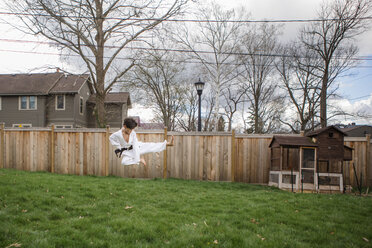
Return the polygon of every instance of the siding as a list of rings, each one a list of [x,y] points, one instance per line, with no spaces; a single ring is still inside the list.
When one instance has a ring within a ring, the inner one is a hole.
[[[127,104],[105,104],[107,111],[107,125],[108,125],[113,128],[121,128],[123,120],[127,117],[128,110],[127,108]],[[91,103],[87,105],[87,119],[88,127],[93,128],[97,127],[96,122],[96,118],[93,114],[93,109],[95,105]]]
[[[74,119],[74,113],[76,110],[74,106],[74,102],[75,94],[65,94],[65,109],[63,110],[56,110],[55,99],[55,95],[48,96],[47,109],[47,125],[57,124],[67,124],[71,125],[75,122]]]
[[[122,104],[115,104],[111,103],[109,104],[105,104],[106,108],[107,124],[111,126],[109,127],[120,128],[122,125],[123,117],[122,112],[123,114],[122,108]]]
[[[75,95],[74,103],[75,105],[75,125],[78,125],[82,127],[88,127],[88,119],[87,114],[88,116],[87,105],[87,101],[91,93],[89,88],[87,82],[85,82],[79,91],[79,93]],[[84,104],[83,107],[83,113],[81,116],[80,111],[80,97],[84,98],[83,99]]]
[[[32,124],[33,127],[40,127],[45,126],[45,106],[46,96],[37,96],[37,110],[19,110],[19,96],[1,96],[2,100],[2,104],[0,112],[0,122],[4,122],[6,127],[10,127],[14,124]]]

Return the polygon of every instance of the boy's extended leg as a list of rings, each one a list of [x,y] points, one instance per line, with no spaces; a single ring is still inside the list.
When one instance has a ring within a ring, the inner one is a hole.
[[[166,149],[167,141],[165,141],[163,142],[156,143],[150,142],[139,142],[139,147],[140,155],[148,153],[156,152],[160,152]]]

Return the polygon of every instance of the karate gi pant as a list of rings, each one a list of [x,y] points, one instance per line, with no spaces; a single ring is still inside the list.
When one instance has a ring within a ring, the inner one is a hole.
[[[122,159],[121,164],[124,165],[138,164],[140,161],[139,162],[138,157],[139,159],[138,152],[140,156],[148,153],[160,152],[165,150],[166,148],[167,142],[166,140],[163,142],[156,142],[158,143],[152,142],[137,142],[138,146],[138,149],[135,148],[131,150],[124,151],[122,155]]]

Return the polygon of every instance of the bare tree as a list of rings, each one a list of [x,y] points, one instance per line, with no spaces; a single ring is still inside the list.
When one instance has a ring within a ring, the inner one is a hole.
[[[315,22],[303,28],[301,32],[301,39],[304,45],[309,49],[315,52],[322,60],[322,66],[318,68],[318,74],[321,78],[320,105],[320,119],[322,128],[327,126],[327,102],[328,90],[336,78],[342,73],[349,68],[349,66],[355,62],[351,58],[356,55],[358,50],[356,46],[348,42],[359,34],[367,29],[367,20],[363,17],[367,17],[372,5],[371,0],[335,0],[327,4],[323,4],[318,15],[320,22]]]
[[[282,119],[281,121],[288,126],[294,132],[299,133],[299,131],[314,130],[316,115],[317,117],[320,98],[320,84],[321,82],[316,74],[316,68],[318,68],[321,62],[320,60],[312,50],[306,49],[298,43],[293,42],[287,46],[282,48],[282,53],[284,56],[277,61],[276,66],[283,84],[283,87],[288,94],[289,103],[294,107],[296,114],[296,118],[292,118],[288,121]]]
[[[171,54],[166,51],[155,50],[142,50],[137,56],[141,57],[141,63],[137,65],[128,75],[126,79],[132,87],[131,88],[136,90],[138,94],[143,96],[142,101],[144,105],[149,107],[154,111],[155,119],[162,122],[170,130],[175,130],[177,121],[182,113],[181,110],[184,104],[185,95],[188,90],[187,85],[182,74],[184,67],[181,59],[178,60],[176,55]]]
[[[144,33],[152,29],[167,19],[179,13],[188,0],[171,0],[167,1],[157,0],[145,0],[141,1],[129,0],[87,0],[75,1],[53,0],[7,0],[10,10],[17,15],[24,25],[22,31],[35,35],[42,36],[56,43],[62,52],[67,52],[78,55],[85,65],[90,74],[92,82],[96,95],[96,110],[98,126],[104,126],[106,121],[104,102],[105,96],[115,83],[134,66],[134,60],[130,59],[125,64],[121,59],[120,63],[116,63],[119,57],[130,58],[125,50],[133,42],[139,40]]]
[[[250,114],[249,121],[250,125],[252,126],[251,131],[255,133],[263,133],[271,131],[274,122],[274,115],[277,119],[277,114],[279,114],[281,109],[281,98],[278,94],[278,85],[274,83],[273,75],[275,67],[274,62],[276,58],[271,55],[276,53],[278,49],[278,28],[279,27],[265,23],[257,27],[253,27],[246,31],[242,42],[241,53],[239,60],[242,66],[242,71],[240,74],[241,80],[243,80],[246,88],[248,101],[249,105],[248,110]],[[271,104],[275,102],[276,104]]]
[[[215,98],[214,88],[211,87],[211,88],[205,90],[205,94],[202,95],[204,100],[202,105],[203,105],[205,110],[204,121],[203,119],[204,124],[203,131],[216,131],[217,129],[217,123],[214,121],[213,116],[213,112],[215,108],[215,102],[216,98]]]
[[[198,101],[198,97],[193,85],[191,85],[185,92],[184,98],[181,104],[181,106],[180,110],[181,114],[177,119],[177,123],[180,128],[184,131],[188,132],[192,131],[196,131],[197,121]]]
[[[244,97],[247,93],[247,88],[243,87],[240,83],[234,83],[227,87],[222,94],[224,98],[224,114],[227,118],[228,122],[228,131],[232,131],[232,126],[234,115],[236,114],[239,109],[239,105],[245,101]]]
[[[233,73],[236,67],[233,63],[234,59],[234,52],[236,52],[240,38],[239,39],[240,30],[243,26],[243,22],[228,22],[231,20],[237,21],[243,18],[244,11],[242,10],[237,14],[235,10],[224,11],[219,4],[212,3],[212,5],[205,8],[201,8],[197,13],[197,18],[202,20],[195,25],[183,28],[180,32],[174,34],[177,40],[182,47],[192,51],[189,57],[200,62],[203,67],[207,76],[201,78],[208,79],[209,83],[213,86],[215,94],[213,120],[209,120],[210,125],[213,121],[214,130],[217,131],[217,124],[220,106],[220,99],[222,90],[226,84],[237,76]]]

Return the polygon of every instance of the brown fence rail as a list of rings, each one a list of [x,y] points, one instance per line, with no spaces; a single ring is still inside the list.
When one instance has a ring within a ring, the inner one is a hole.
[[[103,176],[110,175],[135,178],[155,178],[168,177],[197,180],[228,181],[263,184],[268,184],[271,156],[269,145],[273,135],[235,135],[235,133],[181,133],[161,131],[137,131],[138,139],[144,142],[159,142],[164,140],[166,135],[175,135],[175,145],[167,148],[167,152],[149,154],[145,155],[147,166],[140,165],[122,166],[119,159],[115,155],[108,139],[113,130],[108,129],[72,129],[60,130],[52,128],[39,128],[25,129],[5,128],[0,124],[0,168],[11,168],[29,171],[48,171],[62,174],[91,175]],[[356,186],[356,181],[353,163],[359,180],[362,180],[363,186],[372,186],[372,165],[371,158],[372,152],[370,137],[362,138],[345,138],[345,144],[353,148],[353,161],[344,163],[344,183]]]

